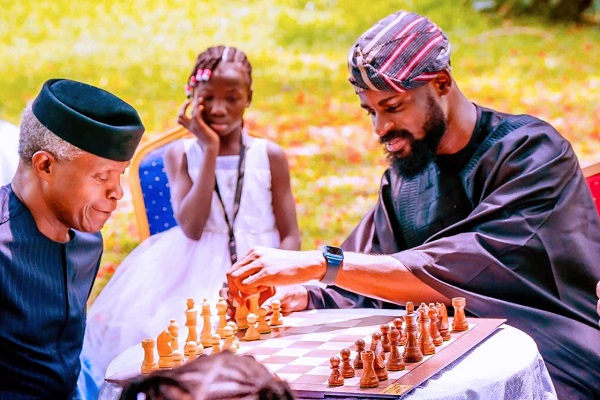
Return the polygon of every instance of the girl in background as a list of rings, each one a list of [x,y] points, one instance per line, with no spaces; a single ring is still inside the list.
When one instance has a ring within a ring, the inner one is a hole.
[[[172,206],[178,226],[148,238],[125,259],[89,310],[82,357],[82,374],[79,387],[82,398],[95,398],[108,365],[118,354],[147,337],[154,338],[168,326],[170,319],[176,319],[180,327],[185,328],[186,298],[194,298],[198,309],[203,297],[208,299],[214,314],[219,292],[226,280],[226,273],[234,262],[256,245],[300,250],[300,239],[287,159],[282,148],[270,141],[250,136],[243,128],[243,116],[252,99],[252,68],[245,54],[234,47],[219,46],[210,48],[199,54],[186,86],[187,99],[180,111],[177,121],[193,134],[194,138],[174,142],[165,153],[165,166],[170,186]]]

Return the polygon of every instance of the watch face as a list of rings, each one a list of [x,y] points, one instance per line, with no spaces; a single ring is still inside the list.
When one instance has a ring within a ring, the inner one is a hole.
[[[326,245],[323,250],[327,253],[334,255],[342,256],[343,254],[343,252],[341,248],[333,246]]]

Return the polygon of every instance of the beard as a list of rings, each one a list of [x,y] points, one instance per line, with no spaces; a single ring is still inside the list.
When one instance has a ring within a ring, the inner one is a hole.
[[[420,174],[436,157],[436,150],[447,128],[447,120],[441,108],[435,101],[432,96],[428,96],[428,105],[430,110],[423,125],[423,130],[425,133],[424,139],[415,139],[413,134],[406,130],[395,130],[391,131],[379,139],[380,143],[384,144],[396,138],[402,138],[408,140],[410,147],[410,153],[403,158],[395,152],[391,152],[385,149],[387,159],[391,168],[401,176],[405,178],[412,178]]]

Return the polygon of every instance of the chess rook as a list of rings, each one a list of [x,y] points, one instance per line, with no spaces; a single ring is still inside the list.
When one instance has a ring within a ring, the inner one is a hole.
[[[457,297],[452,299],[452,303],[454,310],[454,316],[452,324],[452,330],[457,332],[464,331],[468,330],[468,321],[466,320],[465,311],[466,302],[465,298],[461,297]]]
[[[361,353],[361,357],[364,369],[359,384],[361,388],[373,388],[379,386],[379,380],[375,372],[374,368],[374,364],[375,356],[373,352],[374,351],[366,350]]]
[[[144,351],[144,358],[141,367],[141,374],[148,374],[153,371],[158,369],[158,364],[155,362],[154,357],[155,342],[154,339],[148,338],[142,340],[141,344]]]

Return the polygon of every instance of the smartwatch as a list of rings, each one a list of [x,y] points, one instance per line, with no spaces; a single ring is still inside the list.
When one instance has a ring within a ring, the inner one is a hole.
[[[337,275],[339,268],[343,261],[344,257],[343,251],[340,247],[325,245],[323,248],[323,255],[326,261],[326,271],[321,281],[326,284],[333,284]]]

